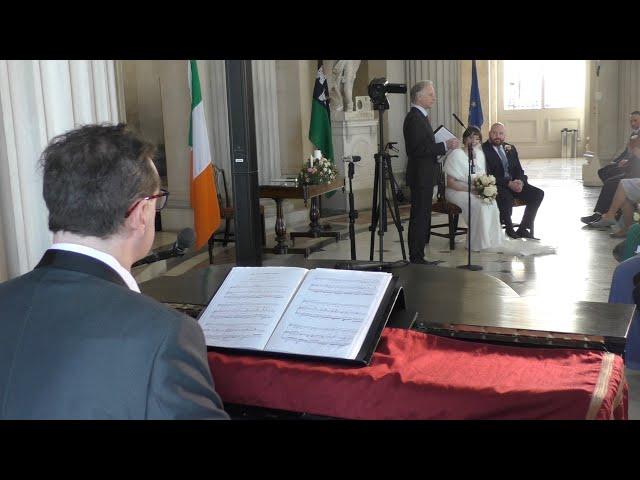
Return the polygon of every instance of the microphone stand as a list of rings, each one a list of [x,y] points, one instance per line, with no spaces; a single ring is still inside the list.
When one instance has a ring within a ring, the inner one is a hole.
[[[354,198],[352,186],[352,180],[354,176],[354,172],[355,162],[360,160],[360,156],[353,156],[349,162],[348,160],[348,169],[349,191],[348,200],[349,198],[349,232],[351,252],[351,260],[356,260],[355,224],[355,221],[358,217],[358,212],[355,208]]]
[[[468,147],[469,164],[468,183],[468,223],[467,227],[468,253],[468,261],[467,265],[463,265],[456,267],[459,268],[466,269],[472,271],[478,271],[483,269],[483,267],[478,265],[471,265],[471,217],[472,213],[471,208],[471,184],[472,186],[471,177],[472,173],[474,173],[475,169],[473,158],[473,147],[471,142]]]

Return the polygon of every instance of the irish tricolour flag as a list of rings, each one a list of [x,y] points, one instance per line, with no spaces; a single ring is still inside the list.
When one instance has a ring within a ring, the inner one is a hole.
[[[219,204],[214,180],[209,141],[207,131],[199,78],[196,60],[190,60],[189,71],[191,95],[191,113],[189,135],[189,139],[191,170],[191,203],[194,213],[194,222],[196,237],[196,249],[203,246],[218,227],[221,221]]]

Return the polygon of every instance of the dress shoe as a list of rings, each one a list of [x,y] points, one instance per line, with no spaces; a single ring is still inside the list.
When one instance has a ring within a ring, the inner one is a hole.
[[[586,224],[590,224],[594,222],[599,221],[602,217],[603,216],[599,213],[595,212],[595,213],[589,216],[581,217],[581,221]]]
[[[520,237],[513,228],[509,229],[506,229],[505,231],[506,235],[513,239],[517,239],[520,238]]]
[[[442,263],[445,261],[441,260],[430,261],[423,259],[417,259],[413,260],[410,260],[410,263],[418,264],[431,265],[439,265],[437,264]]]

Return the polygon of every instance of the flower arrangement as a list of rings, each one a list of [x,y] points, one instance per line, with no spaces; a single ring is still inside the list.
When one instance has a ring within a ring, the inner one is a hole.
[[[492,203],[496,198],[498,193],[496,183],[495,177],[492,175],[478,175],[473,180],[473,184],[476,189],[479,196],[485,203]]]
[[[332,183],[337,176],[337,170],[333,164],[327,158],[320,156],[315,157],[312,154],[307,161],[303,165],[298,175],[299,182],[303,184],[311,185],[328,184]]]

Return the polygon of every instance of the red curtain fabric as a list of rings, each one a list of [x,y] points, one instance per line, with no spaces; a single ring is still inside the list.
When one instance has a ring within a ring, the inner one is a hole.
[[[386,328],[369,367],[355,367],[209,352],[209,362],[217,391],[226,402],[350,419],[545,419],[627,419],[627,389],[622,358],[609,353],[587,350],[513,347],[470,342],[435,336],[410,330]]]

